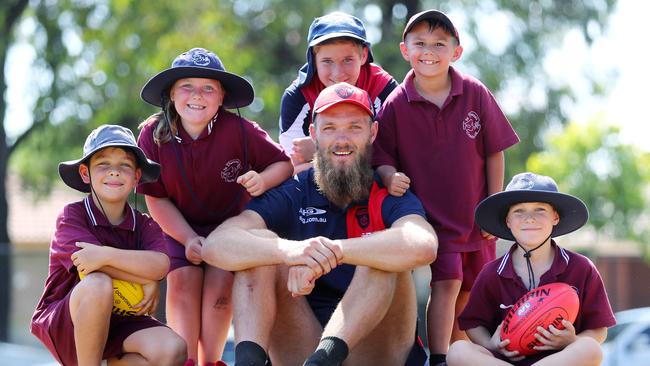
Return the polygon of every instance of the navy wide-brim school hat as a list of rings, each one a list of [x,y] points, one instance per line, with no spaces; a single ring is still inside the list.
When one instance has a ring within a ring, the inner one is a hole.
[[[491,195],[479,203],[475,211],[475,221],[481,228],[491,234],[503,239],[516,241],[511,231],[506,224],[506,218],[509,208],[515,204],[525,202],[542,202],[550,204],[559,214],[559,222],[552,230],[551,237],[557,237],[575,231],[584,225],[588,219],[588,210],[583,201],[574,196],[559,192],[556,182],[550,177],[527,172],[515,175],[504,191]]]
[[[169,95],[169,90],[176,81],[183,78],[207,78],[216,80],[220,82],[225,91],[223,102],[224,108],[240,108],[251,104],[254,98],[254,90],[251,84],[241,76],[228,72],[216,54],[203,48],[193,48],[176,57],[173,61],[171,67],[152,77],[143,87],[141,93],[141,99],[155,106],[162,107],[163,96]]]
[[[314,60],[313,47],[321,43],[334,38],[350,38],[358,41],[365,45],[368,49],[368,57],[366,63],[373,62],[373,57],[371,49],[371,45],[367,38],[365,28],[363,22],[356,17],[343,12],[333,12],[323,16],[315,18],[310,26],[307,41],[308,45],[306,53],[307,63],[300,69],[298,79],[298,87],[308,84],[316,73],[316,66]]]
[[[139,183],[153,182],[157,180],[160,174],[160,165],[146,157],[144,153],[138,146],[131,130],[122,126],[116,125],[102,125],[91,132],[84,143],[82,159],[67,161],[59,163],[58,168],[59,174],[65,184],[72,188],[82,192],[91,192],[90,185],[84,182],[79,173],[79,165],[86,164],[94,153],[104,148],[111,147],[118,147],[128,149],[134,153],[136,157],[138,166],[141,169],[142,173]]]

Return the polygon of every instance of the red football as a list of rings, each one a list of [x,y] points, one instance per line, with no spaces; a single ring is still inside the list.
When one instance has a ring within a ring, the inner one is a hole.
[[[502,340],[509,339],[510,343],[506,348],[511,351],[518,350],[520,355],[529,355],[539,352],[532,348],[543,344],[535,338],[538,325],[548,330],[549,324],[558,329],[565,329],[561,322],[564,319],[574,323],[579,309],[579,300],[576,290],[572,287],[565,283],[556,282],[541,286],[530,291],[523,296],[515,303],[506,316],[503,322],[501,336]]]

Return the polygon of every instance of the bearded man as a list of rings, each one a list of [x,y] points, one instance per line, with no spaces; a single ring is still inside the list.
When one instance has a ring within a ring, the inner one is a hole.
[[[269,358],[273,365],[423,365],[427,357],[416,337],[416,297],[410,270],[428,264],[436,258],[437,241],[434,231],[424,218],[425,213],[419,200],[409,192],[401,197],[389,196],[370,166],[371,147],[378,130],[368,93],[344,82],[325,88],[315,102],[310,134],[317,148],[313,167],[251,201],[245,211],[221,224],[205,241],[202,252],[203,260],[212,265],[235,272],[233,289],[236,366],[263,366]]]

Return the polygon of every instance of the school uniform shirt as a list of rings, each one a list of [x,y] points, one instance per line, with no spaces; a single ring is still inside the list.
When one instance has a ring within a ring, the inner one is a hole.
[[[247,208],[256,212],[262,217],[266,224],[267,228],[284,238],[297,241],[319,236],[323,236],[333,240],[347,238],[346,218],[347,208],[340,208],[330,202],[319,191],[313,177],[313,167],[298,174],[283,184],[254,199],[248,204]],[[342,297],[350,283],[356,266],[343,264],[318,279],[310,296],[320,296],[337,301]],[[425,217],[421,202],[408,190],[402,197],[386,196],[381,206],[381,214],[385,227],[389,227],[397,220],[407,215],[414,214]],[[367,202],[352,203],[350,206],[360,204],[367,205]]]
[[[125,219],[118,226],[112,226],[91,198],[88,196],[81,201],[66,205],[57,217],[55,232],[51,242],[49,257],[49,271],[44,290],[31,321],[30,331],[40,340],[60,362],[68,365],[76,363],[76,357],[74,345],[74,331],[68,308],[69,295],[80,280],[77,270],[72,261],[71,255],[81,249],[76,246],[77,241],[129,250],[150,250],[166,254],[161,229],[152,218],[133,209],[129,205],[125,205]],[[163,325],[153,318],[144,316],[128,317],[112,315],[111,324],[130,321],[135,323],[126,332]],[[110,349],[106,349],[104,355],[115,356],[121,352],[122,339]]]
[[[316,74],[307,84],[299,87],[297,79],[286,89],[281,99],[281,112],[279,124],[280,130],[279,140],[285,151],[292,154],[293,148],[292,140],[309,136],[309,127],[314,103],[318,95],[325,87]],[[398,85],[392,76],[376,64],[367,63],[362,66],[356,86],[368,92],[375,112],[377,113],[388,96]]]
[[[480,273],[471,291],[468,302],[458,320],[461,331],[482,326],[493,334],[510,309],[528,290],[519,276],[515,272],[512,257],[517,247],[515,243],[505,255],[487,264]],[[552,264],[548,271],[541,275],[539,286],[555,282],[563,282],[577,289],[580,305],[578,316],[573,324],[577,334],[585,330],[613,326],[616,322],[600,275],[593,263],[584,256],[559,247],[552,241],[552,249],[555,253]]]
[[[150,196],[170,199],[191,226],[200,233],[208,233],[226,219],[239,213],[250,199],[250,194],[235,180],[250,169],[261,172],[270,165],[276,162],[289,160],[283,149],[270,138],[267,133],[254,122],[242,118],[221,108],[215,121],[209,123],[195,141],[179,123],[177,135],[170,141],[159,146],[154,143],[153,134],[156,123],[150,123],[143,128],[138,139],[138,144],[143,150],[148,158],[161,164],[161,173],[158,181],[139,185],[138,192]]]
[[[481,82],[450,67],[451,87],[449,95],[441,108],[422,97],[415,88],[413,69],[408,73],[402,83],[389,96],[378,116],[379,126],[377,138],[373,145],[373,166],[390,165],[410,177],[412,191],[423,203],[429,221],[437,233],[439,242],[439,252],[466,252],[478,250],[482,246],[490,243],[481,236],[480,228],[474,223],[474,210],[477,204],[488,195],[486,168],[486,158],[491,154],[499,152],[517,143],[519,139],[491,93]]]

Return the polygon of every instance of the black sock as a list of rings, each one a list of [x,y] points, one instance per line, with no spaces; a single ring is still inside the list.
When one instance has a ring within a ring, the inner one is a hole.
[[[330,336],[322,339],[319,344],[315,352],[308,358],[304,364],[304,366],[340,366],[348,354],[348,345],[341,339],[336,337]]]
[[[430,354],[429,359],[429,365],[431,366],[435,366],[441,363],[446,362],[446,354]]]
[[[261,346],[254,342],[250,341],[242,341],[236,345],[235,350],[235,366],[264,366],[266,362],[267,358],[267,354]]]

